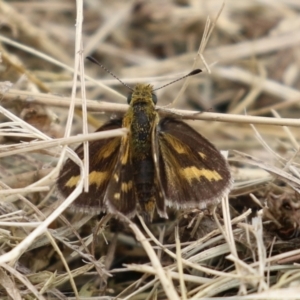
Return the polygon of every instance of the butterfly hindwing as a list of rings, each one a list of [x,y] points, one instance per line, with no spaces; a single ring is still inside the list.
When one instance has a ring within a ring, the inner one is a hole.
[[[134,216],[136,212],[136,207],[137,203],[135,190],[134,188],[133,171],[131,159],[131,150],[130,145],[128,141],[128,135],[122,137],[122,140],[118,158],[116,165],[111,175],[111,178],[109,182],[105,196],[105,203],[111,213],[118,211],[130,217]]]
[[[118,160],[121,142],[121,137],[114,137],[103,139],[90,142],[89,147],[89,193],[82,192],[73,203],[74,206],[83,211],[86,212],[98,213],[106,210],[103,199],[108,185]],[[57,182],[58,188],[61,194],[66,197],[74,190],[80,178],[80,167],[69,158],[64,165],[61,171]],[[122,127],[122,120],[112,120],[107,123],[98,129],[97,132],[115,129]],[[83,158],[83,145],[80,145],[75,151],[81,160]]]
[[[185,123],[171,118],[164,118],[159,122],[157,130],[157,135],[159,151],[158,164],[159,162],[159,175],[166,198],[167,205],[179,208],[206,208],[208,204],[217,203],[222,197],[228,193],[232,183],[230,172],[226,161],[218,150],[207,140]]]

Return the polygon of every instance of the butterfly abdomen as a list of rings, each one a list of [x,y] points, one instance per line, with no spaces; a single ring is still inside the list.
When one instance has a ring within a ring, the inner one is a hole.
[[[142,211],[146,211],[151,216],[155,208],[155,187],[154,185],[155,171],[152,153],[152,133],[154,124],[157,117],[157,114],[153,106],[151,106],[142,98],[136,98],[130,109],[128,116],[130,116],[130,136],[129,138],[131,146],[131,160],[133,168],[133,178],[135,191],[137,200]]]
[[[134,163],[134,179],[136,191],[138,198],[139,201],[142,202],[148,201],[154,194],[154,189],[153,191],[154,183],[154,164],[152,160],[152,158],[145,158],[144,160],[136,161]]]

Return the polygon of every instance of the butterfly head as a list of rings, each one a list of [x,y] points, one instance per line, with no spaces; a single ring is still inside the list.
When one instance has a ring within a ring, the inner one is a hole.
[[[143,104],[151,106],[155,106],[157,102],[157,98],[153,91],[153,86],[148,84],[137,84],[134,88],[132,92],[128,95],[127,102],[129,105],[133,106],[137,104]]]

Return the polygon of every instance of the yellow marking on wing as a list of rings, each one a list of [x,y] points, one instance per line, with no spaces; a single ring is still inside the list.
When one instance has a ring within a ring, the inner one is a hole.
[[[206,155],[204,153],[200,152],[198,152],[199,156],[203,159],[206,159]]]
[[[98,187],[102,185],[102,183],[108,179],[109,173],[107,172],[92,171],[89,175],[89,184],[96,184]]]
[[[72,188],[76,186],[80,178],[79,174],[78,176],[73,176],[66,182],[65,186],[68,187]]]
[[[119,200],[120,200],[120,193],[115,193],[114,195],[114,199]]]
[[[186,147],[180,142],[175,138],[170,136],[166,136],[166,137],[168,141],[168,143],[170,143],[173,149],[179,154],[187,154],[188,152]]]
[[[121,186],[121,190],[126,193],[132,189],[133,183],[132,181],[127,182],[129,183],[125,183],[123,182]]]
[[[108,179],[108,172],[100,172],[94,171],[89,174],[89,185],[94,184],[100,187],[104,181]],[[78,176],[73,176],[66,182],[66,186],[72,188],[76,186],[80,178],[80,175],[76,175]]]
[[[101,149],[98,153],[98,157],[101,161],[101,159],[109,157],[114,152],[116,148],[119,144],[120,143],[119,138],[116,138],[110,141],[103,147]]]
[[[217,181],[222,180],[222,176],[216,171],[214,171],[206,169],[198,169],[197,167],[193,166],[192,167],[188,167],[180,170],[180,173],[191,183],[193,179],[200,179],[200,177],[203,177],[210,181]]]

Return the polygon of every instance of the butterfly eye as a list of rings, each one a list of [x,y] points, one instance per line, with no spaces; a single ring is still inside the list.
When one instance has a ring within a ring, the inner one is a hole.
[[[152,100],[155,105],[157,102],[157,96],[154,94],[152,94]]]
[[[132,99],[132,93],[129,93],[127,98],[127,102],[129,105]]]

